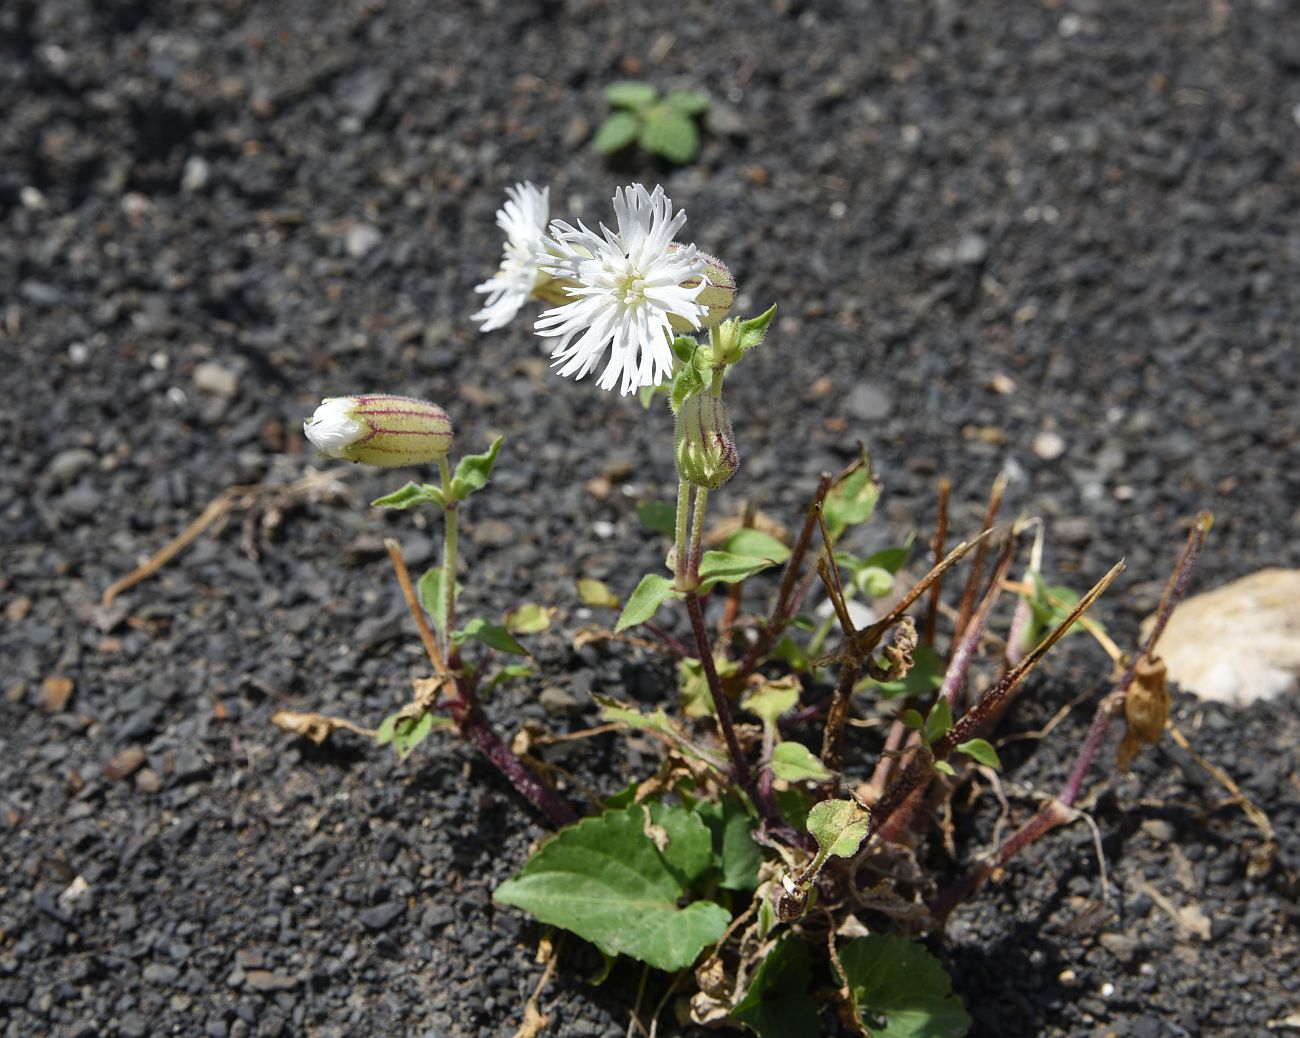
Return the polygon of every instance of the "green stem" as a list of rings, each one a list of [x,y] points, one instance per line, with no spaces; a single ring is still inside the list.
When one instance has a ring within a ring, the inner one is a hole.
[[[450,660],[452,650],[452,632],[455,628],[454,618],[458,535],[458,502],[452,500],[451,487],[451,473],[445,456],[439,458],[441,481],[445,504],[444,509],[444,582],[446,626],[445,635],[446,640],[445,653]]]
[[[692,589],[699,585],[699,570],[702,554],[705,514],[709,492],[706,487],[696,487],[694,507],[691,524],[691,543],[689,559],[688,579]]]
[[[679,480],[675,528],[675,588],[680,591],[686,591],[686,576],[688,556],[687,545],[687,535],[691,484],[684,480]]]

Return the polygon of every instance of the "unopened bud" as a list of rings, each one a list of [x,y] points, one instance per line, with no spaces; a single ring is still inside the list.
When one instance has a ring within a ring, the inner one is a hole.
[[[699,322],[698,329],[706,329],[715,326],[724,319],[733,307],[737,291],[734,277],[722,261],[706,253],[698,252],[698,258],[704,265],[703,276],[689,279],[681,284],[685,288],[694,288],[703,281],[704,286],[694,301],[707,308],[707,312],[698,318]],[[696,331],[698,327],[676,316],[670,316],[670,324],[676,332]]]
[[[739,460],[732,427],[725,405],[721,399],[706,393],[690,397],[683,403],[676,417],[675,453],[678,472],[682,479],[699,487],[717,489],[726,483],[738,468]]]
[[[453,433],[451,420],[441,406],[425,401],[386,393],[324,399],[310,419],[304,421],[304,433],[325,457],[386,467],[426,464],[445,457],[452,445]]]

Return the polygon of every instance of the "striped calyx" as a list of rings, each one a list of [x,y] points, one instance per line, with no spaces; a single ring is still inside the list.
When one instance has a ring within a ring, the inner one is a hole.
[[[683,403],[676,416],[675,441],[675,458],[680,478],[696,486],[715,490],[725,484],[737,470],[739,461],[733,430],[725,405],[720,398],[706,393],[690,397]]]
[[[388,394],[366,394],[357,396],[326,398],[304,425],[304,433],[323,455],[330,458],[385,467],[428,464],[446,456],[452,445],[453,433],[451,419],[440,406],[423,400]]]

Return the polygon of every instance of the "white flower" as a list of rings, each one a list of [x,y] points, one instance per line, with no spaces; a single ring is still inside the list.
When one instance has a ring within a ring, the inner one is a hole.
[[[549,216],[549,188],[539,189],[526,181],[507,189],[508,200],[496,213],[496,223],[507,235],[503,258],[496,274],[489,280],[476,286],[475,291],[488,294],[486,304],[471,317],[480,324],[481,331],[490,331],[506,325],[529,298],[540,280],[550,280],[540,268],[538,258],[543,248],[542,240]]]
[[[617,190],[613,200],[617,225],[616,234],[602,224],[598,235],[579,222],[578,228],[555,220],[536,260],[547,273],[577,284],[565,288],[572,301],[544,312],[534,326],[539,335],[559,338],[552,354],[561,376],[585,377],[610,350],[610,357],[597,382],[603,390],[619,384],[623,394],[658,384],[672,374],[672,321],[675,317],[698,330],[708,309],[695,300],[706,287],[705,266],[694,245],[676,245],[672,238],[687,220],[683,211],[673,215],[672,202],[657,185],[652,195],[641,183]]]
[[[311,418],[304,421],[303,428],[305,435],[321,454],[331,458],[342,458],[345,450],[367,436],[370,431],[366,424],[352,415],[357,400],[350,397],[328,398],[319,405]]]

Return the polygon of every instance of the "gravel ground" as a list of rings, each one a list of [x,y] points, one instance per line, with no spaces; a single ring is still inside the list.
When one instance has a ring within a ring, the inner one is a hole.
[[[659,181],[690,215],[690,238],[731,263],[747,314],[780,303],[774,334],[728,385],[745,469],[718,499],[794,522],[817,476],[868,443],[889,489],[880,540],[931,524],[937,476],[954,479],[956,527],[970,529],[996,472],[1013,475],[1007,507],[1050,519],[1049,571],[1078,586],[1124,555],[1130,565],[1099,614],[1124,641],[1154,604],[1187,516],[1206,506],[1219,517],[1196,586],[1300,561],[1296,337],[1300,300],[1300,18],[1288,2],[796,3],[609,5],[594,0],[261,2],[239,0],[8,0],[0,9],[0,354],[7,420],[0,455],[4,694],[0,699],[0,1030],[15,1036],[510,1035],[539,976],[536,927],[488,899],[544,828],[464,747],[439,739],[404,765],[348,736],[319,751],[269,727],[277,708],[322,709],[373,724],[402,701],[422,665],[379,541],[398,534],[413,568],[433,559],[438,530],[360,507],[393,481],[346,470],[342,495],[285,509],[259,498],[268,534],[250,559],[241,513],[105,610],[100,594],[234,484],[286,485],[319,464],[301,440],[300,421],[323,395],[374,389],[433,397],[453,412],[463,450],[507,436],[498,478],[468,513],[469,610],[498,611],[518,598],[558,604],[557,631],[538,648],[547,678],[493,702],[502,726],[590,724],[592,692],[661,699],[665,674],[618,649],[568,648],[585,615],[571,590],[576,575],[608,579],[625,593],[663,550],[635,521],[636,502],[670,495],[669,417],[553,377],[525,325],[482,337],[467,319],[500,246],[492,214],[516,179],[551,184],[554,212],[600,220],[615,185]],[[1178,724],[1271,815],[1283,847],[1269,878],[1245,878],[1253,830],[1198,768],[1162,745],[1126,781],[1098,773],[1096,815],[1116,896],[1111,912],[1093,911],[1100,887],[1091,835],[1083,825],[1038,846],[955,917],[943,951],[981,1035],[1259,1035],[1300,1014],[1295,698],[1238,710],[1178,701]],[[699,161],[678,170],[590,153],[605,84],[631,75],[707,91],[715,100]],[[590,988],[591,963],[576,949],[541,1001],[555,1035],[622,1035],[634,969]],[[1105,673],[1101,654],[1076,646],[1009,718],[1009,730],[1031,730]],[[1022,790],[1056,790],[1090,710],[1076,708],[1054,738],[1009,755],[1007,781]],[[646,765],[637,744],[606,737],[555,758],[592,782]],[[985,806],[961,822],[967,855],[990,836]]]

